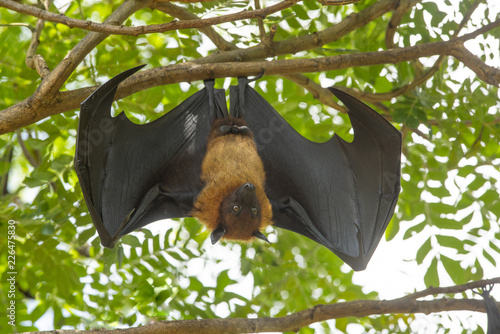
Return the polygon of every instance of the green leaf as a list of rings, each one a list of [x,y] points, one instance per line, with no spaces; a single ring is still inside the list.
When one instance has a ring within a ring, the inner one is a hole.
[[[137,237],[129,234],[125,236],[120,239],[122,244],[124,244],[128,245],[132,247],[140,247],[142,246]]]
[[[431,241],[431,237],[429,237],[422,245],[417,252],[416,257],[417,264],[421,264],[432,248]]]
[[[493,256],[492,256],[485,250],[483,250],[483,256],[491,263],[492,263],[495,268],[496,266],[497,265],[495,260]]]
[[[51,224],[44,224],[40,231],[42,235],[50,235],[54,234],[55,230],[53,225]]]
[[[465,283],[464,270],[461,266],[459,261],[453,260],[441,254],[440,258],[442,262],[444,267],[448,274],[452,279],[455,284],[463,284]]]
[[[451,195],[449,190],[443,185],[444,186],[434,188],[430,187],[427,187],[426,190],[428,190],[432,195],[437,197],[441,199],[442,198],[447,197]]]
[[[425,275],[424,276],[424,281],[426,286],[429,287],[438,287],[439,285],[439,279],[438,275],[437,266],[438,263],[437,258],[434,258],[431,263]]]
[[[436,238],[438,243],[442,246],[451,248],[456,249],[458,253],[462,254],[466,254],[467,253],[464,248],[464,244],[463,241],[458,239],[458,238],[451,236],[441,235],[437,235]]]

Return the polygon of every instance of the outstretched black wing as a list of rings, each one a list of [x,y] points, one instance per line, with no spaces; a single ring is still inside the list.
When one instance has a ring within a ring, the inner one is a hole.
[[[254,134],[259,153],[263,161],[266,173],[266,192],[273,206],[274,225],[302,234],[323,245],[336,254],[355,270],[364,270],[381,238],[393,214],[400,190],[401,133],[376,112],[355,98],[337,89],[329,89],[349,108],[349,115],[354,131],[353,143],[348,143],[336,135],[326,143],[317,143],[307,140],[294,130],[244,79],[240,79],[240,85],[231,89],[231,112],[245,119]]]
[[[120,237],[154,221],[165,218],[175,218],[188,216],[192,208],[194,199],[201,189],[202,185],[200,180],[201,164],[206,151],[206,144],[213,120],[219,116],[227,114],[224,90],[213,90],[213,81],[206,81],[207,88],[197,92],[171,111],[155,121],[142,125],[133,124],[123,112],[116,117],[111,116],[111,107],[117,87],[121,82],[141,68],[140,66],[122,73],[107,82],[82,103],[80,117],[75,159],[75,166],[86,203],[103,245],[112,248]]]

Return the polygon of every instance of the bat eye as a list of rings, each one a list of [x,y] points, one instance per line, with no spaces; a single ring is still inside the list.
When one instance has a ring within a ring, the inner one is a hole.
[[[257,216],[258,212],[258,209],[254,207],[254,208],[251,209],[252,214],[253,216]]]
[[[241,209],[240,206],[236,205],[235,204],[232,208],[232,210],[234,213],[238,213],[240,210]]]

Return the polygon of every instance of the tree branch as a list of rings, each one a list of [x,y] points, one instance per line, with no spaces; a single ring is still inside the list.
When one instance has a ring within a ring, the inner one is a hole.
[[[456,294],[475,289],[482,288],[489,285],[494,284],[500,284],[500,277],[496,277],[498,278],[480,280],[471,282],[466,284],[447,287],[430,287],[424,290],[402,297],[403,298],[416,299],[431,295],[444,294]]]
[[[206,334],[227,333],[251,333],[297,331],[301,328],[317,322],[348,317],[364,317],[372,315],[411,313],[422,313],[426,314],[445,311],[463,311],[486,312],[485,301],[476,299],[454,299],[444,298],[432,300],[419,301],[415,299],[431,294],[444,293],[459,293],[491,284],[500,283],[500,278],[479,281],[457,286],[441,288],[430,288],[414,294],[393,300],[362,300],[325,305],[317,305],[311,308],[278,318],[267,318],[249,319],[245,318],[209,319],[171,321],[160,321],[147,325],[134,328],[110,330],[95,330],[85,331],[85,334],[144,334],[169,333],[174,334],[202,332]],[[51,333],[64,334],[82,333],[82,331],[68,330],[58,330],[45,332],[30,332],[40,334],[47,334]]]
[[[359,13],[351,15],[337,25],[311,35],[273,43],[272,50],[261,44],[245,50],[235,50],[213,55],[190,62],[142,72],[133,77],[135,81],[129,79],[123,83],[118,91],[117,99],[144,89],[159,85],[210,78],[231,77],[260,74],[263,69],[267,75],[327,71],[352,67],[396,63],[436,55],[453,55],[476,72],[479,78],[493,85],[500,85],[500,70],[487,65],[464,48],[463,42],[500,25],[500,19],[468,34],[449,41],[433,42],[405,48],[382,51],[341,55],[316,59],[300,59],[278,60],[272,62],[264,61],[242,63],[238,62],[221,62],[225,59],[263,59],[273,54],[284,54],[293,49],[305,49],[321,45],[353,30],[389,10],[395,0],[382,0]],[[63,83],[85,56],[97,45],[106,38],[105,34],[90,32],[52,72],[45,77],[37,91],[29,98],[0,112],[0,134],[10,132],[54,114],[78,108],[80,102],[84,100],[96,87],[66,92],[57,92]],[[105,22],[119,23],[140,8],[151,5],[150,1],[129,0],[120,6]],[[205,64],[211,61],[223,63],[217,64]],[[132,81],[137,86],[131,87]]]
[[[86,56],[91,51],[107,37],[107,34],[92,32],[84,37],[42,82],[35,94],[44,100],[53,96],[64,83],[74,70]],[[127,0],[104,21],[111,24],[119,24],[135,12],[140,9],[149,5],[152,0]]]
[[[312,94],[314,98],[318,99],[322,103],[343,112],[346,112],[346,108],[333,101],[331,93],[327,89],[323,88],[318,84],[312,81],[306,76],[302,74],[287,74],[282,76],[302,86]],[[160,10],[181,20],[194,20],[199,18],[195,15],[181,7],[173,5],[169,2],[154,2],[151,7]],[[240,49],[234,44],[227,41],[221,36],[211,27],[198,29],[211,40],[219,50],[226,51]],[[261,43],[272,43],[272,39],[277,29],[277,26],[272,26],[269,36],[266,36],[264,28],[262,24],[262,20],[259,19],[259,29],[261,33]],[[256,9],[260,8],[259,0],[255,0]]]
[[[68,77],[89,52],[107,37],[105,33],[91,32],[84,37],[52,72],[46,76],[37,90],[31,97],[19,103],[0,112],[0,134],[12,131],[18,128],[35,122],[56,113],[77,108],[83,97],[73,101],[62,101],[64,94],[57,92]],[[272,56],[268,53],[294,53],[300,50],[310,48],[327,43],[348,33],[391,10],[398,0],[382,0],[359,13],[351,15],[340,23],[332,27],[311,35],[279,42],[279,52],[275,51],[278,43],[273,43],[273,49],[263,44],[244,50],[238,50],[228,51],[221,54],[213,54],[204,58],[193,60],[192,63],[224,62],[226,58],[235,61],[261,59]],[[151,6],[152,0],[141,1],[137,0],[128,0],[112,13],[105,23],[115,25],[119,24],[134,12],[143,7]],[[19,8],[29,7],[18,4],[10,0],[0,0],[0,5],[7,3]],[[70,104],[70,109],[54,109],[55,105]],[[196,77],[181,81],[189,81],[201,79]],[[32,9],[42,11],[34,7],[29,8]],[[287,73],[296,73],[291,70]]]
[[[200,20],[200,18],[194,14],[181,7],[175,5],[169,2],[154,2],[150,7],[164,12],[172,16],[181,20]],[[237,47],[232,43],[227,41],[218,34],[216,32],[211,26],[208,26],[197,29],[201,32],[207,36],[215,45],[219,50],[223,51],[227,51],[237,49]]]
[[[446,56],[442,55],[436,61],[433,66],[420,75],[410,83],[386,93],[372,93],[355,91],[349,88],[347,91],[358,98],[370,102],[374,103],[383,101],[387,101],[395,97],[402,95],[427,81],[429,79],[439,70]],[[398,25],[403,17],[412,6],[414,6],[416,2],[415,0],[403,0],[394,12],[386,31],[386,45],[388,49],[395,48],[394,37]],[[482,1],[483,0],[479,0],[472,4],[472,5],[468,10],[454,32],[452,38],[456,38],[462,29],[470,19],[473,13]],[[419,67],[423,66],[419,62]]]
[[[260,38],[261,42],[262,41],[264,40],[266,35],[263,20],[262,18],[257,18],[259,30]],[[254,0],[255,7],[256,9],[260,9],[261,8],[259,0]]]
[[[242,63],[236,62],[209,64],[197,64],[193,62],[173,65],[141,71],[122,83],[115,98],[119,99],[141,90],[161,85],[182,82],[189,82],[202,79],[247,76],[260,74],[263,70],[268,75],[276,75],[328,71],[363,66],[386,64],[392,64],[422,57],[429,57],[435,55],[452,55],[463,61],[478,74],[479,78],[491,84],[498,86],[500,82],[500,69],[494,68],[485,64],[465,49],[462,37],[455,40],[428,43],[406,48],[334,56],[316,59],[297,59],[251,62]],[[54,114],[78,108],[79,105],[96,87],[56,93],[54,98],[39,104],[35,114],[28,108],[30,98],[0,112],[0,134],[6,133],[27,125]],[[500,25],[500,19],[494,23]],[[465,36],[474,37],[473,33]],[[55,72],[54,70],[47,78]],[[35,93],[39,93],[40,89]]]
[[[395,48],[394,37],[398,27],[402,19],[413,6],[422,1],[416,0],[401,0],[398,4],[392,15],[391,19],[387,27],[386,31],[385,40],[387,49]]]
[[[106,34],[91,32],[84,37],[53,70],[44,77],[40,85],[32,96],[10,108],[0,111],[0,123],[15,128],[20,128],[14,124],[30,124],[47,117],[46,112],[55,104],[59,103],[59,90],[64,83],[74,70],[86,56],[91,51],[108,36]],[[128,0],[114,11],[105,22],[116,24],[122,22],[133,13],[141,8],[149,5],[152,0]]]
[[[332,93],[328,89],[324,88],[320,85],[311,80],[306,76],[302,74],[287,74],[281,75],[285,78],[298,84],[302,86],[313,95],[314,98],[318,100],[323,104],[345,113],[347,110],[345,107],[341,106],[332,99]]]
[[[354,13],[350,15],[337,24],[318,32],[303,36],[274,42],[272,50],[268,46],[262,43],[246,49],[238,49],[218,54],[213,54],[204,58],[194,60],[193,62],[200,63],[230,62],[235,61],[246,61],[259,60],[280,55],[288,55],[295,54],[301,51],[308,50],[319,47],[337,40],[351,32],[382,16],[394,8],[399,0],[381,0],[358,13]]]
[[[489,66],[482,61],[476,56],[469,51],[463,44],[460,44],[449,50],[449,54],[451,55],[461,62],[475,73],[479,78],[487,83],[498,87],[500,83],[500,70],[496,68]],[[496,21],[500,23],[500,20]]]
[[[50,71],[45,61],[41,55],[35,54],[39,44],[39,38],[43,29],[44,25],[44,20],[39,19],[36,24],[35,28],[32,32],[32,37],[29,48],[28,48],[25,60],[26,65],[30,68],[35,69],[42,79],[50,72]],[[51,0],[46,0],[44,5],[47,10],[50,6]]]
[[[152,33],[160,33],[173,30],[196,28],[201,28],[218,24],[246,19],[259,18],[264,18],[269,15],[283,10],[292,6],[302,0],[285,0],[277,4],[265,8],[250,11],[246,10],[232,14],[223,15],[211,18],[194,20],[176,21],[160,24],[131,27],[120,25],[114,25],[70,18],[62,14],[57,14],[32,6],[28,6],[17,3],[12,0],[0,0],[0,6],[24,14],[30,15],[51,22],[63,24],[71,28],[79,28],[85,30],[107,34],[122,35],[130,35],[135,36]]]
[[[8,188],[9,176],[11,171],[10,167],[5,171],[5,174],[1,175],[0,176],[0,195],[3,196],[8,194],[9,193]],[[12,166],[11,165],[11,162],[13,158],[13,147],[10,145],[6,147],[6,153],[0,159],[1,163],[2,162],[6,161],[8,166]]]
[[[38,167],[40,163],[39,162],[31,153],[27,147],[22,137],[20,132],[17,132],[17,136],[18,142],[21,148],[24,155],[31,165],[36,168],[37,167]]]

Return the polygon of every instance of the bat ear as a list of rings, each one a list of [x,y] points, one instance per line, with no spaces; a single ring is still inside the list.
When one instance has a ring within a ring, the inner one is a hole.
[[[253,236],[260,239],[265,241],[270,244],[271,244],[265,235],[259,231],[257,231],[253,233]]]
[[[221,226],[219,226],[211,232],[211,241],[213,245],[219,241],[224,235],[226,232],[225,228]]]

